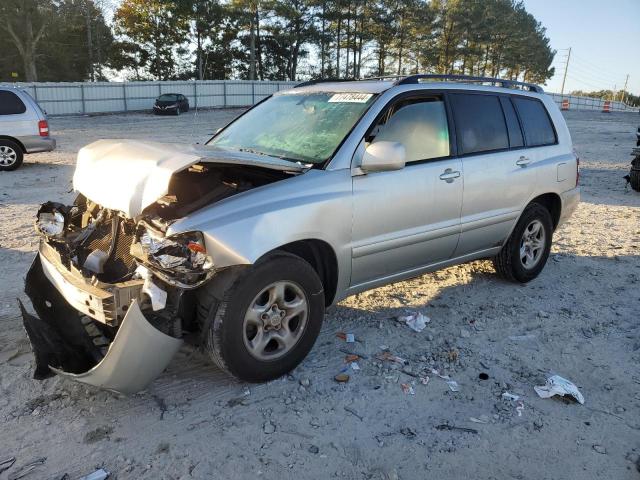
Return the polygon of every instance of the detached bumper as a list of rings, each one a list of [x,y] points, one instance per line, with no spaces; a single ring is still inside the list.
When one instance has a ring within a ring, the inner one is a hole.
[[[165,369],[182,344],[182,340],[166,335],[155,328],[145,317],[139,307],[137,298],[132,300],[104,357],[99,346],[95,345],[82,323],[83,314],[70,305],[78,300],[68,288],[58,290],[45,273],[45,268],[49,269],[52,264],[41,254],[37,255],[26,277],[25,292],[29,297],[38,316],[30,315],[21,304],[24,326],[32,346],[36,360],[35,379],[49,378],[54,373],[91,385],[126,394],[131,394],[144,389]],[[92,286],[86,283],[87,295]],[[76,289],[82,289],[81,285],[75,284]]]

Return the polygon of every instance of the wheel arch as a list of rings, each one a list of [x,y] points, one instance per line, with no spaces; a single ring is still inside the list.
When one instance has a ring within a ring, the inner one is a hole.
[[[262,255],[258,261],[277,251],[284,251],[300,257],[309,263],[318,275],[323,285],[325,296],[325,306],[331,305],[336,295],[338,283],[338,263],[337,256],[332,246],[325,241],[318,239],[305,239],[292,242],[278,247]]]
[[[27,154],[25,147],[22,142],[17,139],[13,137],[4,135],[0,135],[0,140],[8,140],[13,142],[17,144],[21,149],[23,154]]]
[[[538,196],[532,199],[527,205],[527,206],[533,203],[537,203],[545,207],[549,212],[552,218],[553,226],[554,231],[558,225],[561,216],[562,208],[562,201],[560,197],[557,193],[550,192]]]

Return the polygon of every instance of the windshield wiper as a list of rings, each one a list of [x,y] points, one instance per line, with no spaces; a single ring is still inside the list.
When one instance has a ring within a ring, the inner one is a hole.
[[[274,158],[278,158],[284,160],[296,163],[300,163],[303,164],[304,162],[303,160],[299,159],[292,158],[280,155],[274,154],[269,154],[259,151],[248,148],[237,148],[238,151],[242,152],[255,154],[265,156],[269,156]]]

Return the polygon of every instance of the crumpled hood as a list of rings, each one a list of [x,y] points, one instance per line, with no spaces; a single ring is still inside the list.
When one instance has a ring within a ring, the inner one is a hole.
[[[272,157],[242,152],[224,150],[216,147],[139,141],[135,140],[99,140],[80,149],[73,179],[73,188],[86,197],[104,207],[120,211],[130,218],[136,217],[148,206],[168,193],[168,187],[172,175],[199,162],[248,165],[284,171],[301,172],[307,168],[302,165]]]

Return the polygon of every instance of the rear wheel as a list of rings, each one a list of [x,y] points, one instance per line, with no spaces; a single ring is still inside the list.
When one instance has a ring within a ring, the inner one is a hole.
[[[206,285],[199,291],[198,298],[199,305],[198,312],[200,325],[209,325],[205,337],[206,348],[214,362],[227,373],[246,381],[259,382],[277,378],[295,368],[310,351],[318,335],[324,315],[324,294],[322,284],[317,274],[310,264],[297,256],[282,252],[278,252],[243,271],[223,294],[220,300],[215,299],[215,285]]]
[[[553,228],[551,216],[548,210],[540,204],[534,203],[527,206],[507,242],[497,256],[492,260],[497,273],[507,280],[525,283],[537,277],[545,266],[551,247]]]
[[[633,166],[630,172],[630,177],[629,181],[632,189],[638,192],[640,192],[640,168],[635,168]]]
[[[23,162],[23,154],[22,150],[18,144],[10,140],[1,139],[0,142],[0,171],[9,171],[17,169]]]

